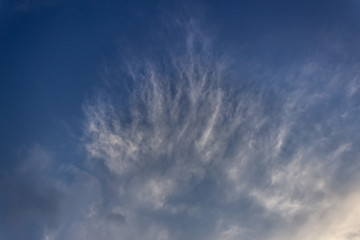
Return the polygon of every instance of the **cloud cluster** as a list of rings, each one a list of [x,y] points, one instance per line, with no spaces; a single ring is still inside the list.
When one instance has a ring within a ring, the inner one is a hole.
[[[359,168],[359,152],[356,145],[360,142],[356,132],[360,129],[356,121],[359,116],[358,72],[355,67],[312,60],[297,66],[287,66],[279,71],[272,71],[260,81],[249,79],[238,79],[225,57],[216,55],[208,39],[192,24],[188,29],[180,52],[171,51],[166,57],[158,61],[148,60],[130,64],[127,77],[131,79],[135,86],[130,95],[128,108],[124,111],[111,95],[102,95],[86,107],[86,148],[91,158],[101,160],[111,177],[111,199],[107,199],[109,206],[118,210],[126,229],[119,223],[114,231],[125,235],[119,239],[146,238],[150,235],[154,239],[287,239],[291,238],[302,239],[360,239],[357,229],[359,225],[358,210],[355,203],[358,196],[356,173]]]
[[[84,138],[83,143],[89,158],[79,166],[63,163],[54,155],[40,146],[33,146],[23,157],[23,161],[12,174],[0,176],[1,205],[0,216],[7,224],[0,224],[0,238],[33,239],[53,240],[57,239],[162,240],[201,239],[218,240],[252,239],[353,240],[360,239],[360,210],[359,206],[360,194],[358,173],[360,169],[359,132],[360,107],[359,70],[353,65],[313,58],[291,66],[262,66],[263,70],[247,74],[240,72],[245,66],[238,66],[225,55],[221,55],[215,45],[202,33],[194,22],[181,27],[184,36],[173,43],[174,49],[168,49],[150,59],[139,59],[126,61],[127,71],[118,80],[129,84],[117,92],[118,84],[114,84],[110,90],[104,92],[85,104]]]

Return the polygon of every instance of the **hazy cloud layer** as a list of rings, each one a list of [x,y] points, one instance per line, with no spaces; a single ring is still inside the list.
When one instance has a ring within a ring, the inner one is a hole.
[[[62,234],[63,231],[67,232],[73,227],[74,221],[85,218],[89,207],[95,201],[101,198],[98,181],[88,173],[73,165],[63,164],[50,152],[38,145],[35,145],[19,152],[19,156],[21,160],[20,164],[10,172],[1,175],[0,182],[1,203],[0,214],[2,221],[0,227],[0,238],[5,239],[65,239]]]

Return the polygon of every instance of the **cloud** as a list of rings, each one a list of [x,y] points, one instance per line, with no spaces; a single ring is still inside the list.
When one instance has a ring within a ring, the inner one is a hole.
[[[83,142],[88,158],[79,166],[64,163],[49,151],[40,146],[30,147],[12,174],[1,176],[0,195],[6,197],[0,213],[6,220],[0,229],[5,238],[28,239],[158,239],[162,240],[199,239],[227,240],[238,239],[318,239],[322,240],[341,239],[359,239],[359,192],[357,174],[360,169],[358,144],[359,94],[359,72],[355,66],[324,61],[315,58],[290,66],[262,66],[266,74],[256,81],[250,75],[245,79],[234,61],[221,54],[211,40],[202,33],[198,24],[191,20],[189,24],[178,24],[174,30],[186,33],[175,45],[177,49],[163,49],[167,54],[150,58],[125,60],[126,71],[119,81],[126,79],[128,90],[119,90],[115,80],[109,89],[85,104],[84,138]]]
[[[180,52],[170,50],[164,60],[146,59],[128,63],[129,71],[126,77],[131,79],[134,87],[129,96],[129,105],[125,111],[110,93],[101,95],[85,108],[87,119],[85,126],[87,139],[86,146],[90,158],[100,160],[114,177],[117,187],[114,194],[118,196],[110,200],[109,205],[118,204],[129,227],[138,233],[157,223],[166,233],[164,239],[266,239],[269,234],[276,239],[289,239],[293,234],[299,239],[330,239],[333,235],[339,239],[356,238],[358,233],[354,230],[357,225],[355,199],[358,193],[356,187],[343,193],[340,189],[354,183],[355,172],[349,168],[359,169],[358,150],[353,147],[359,140],[355,133],[359,128],[355,121],[344,119],[340,114],[351,111],[354,120],[360,115],[356,108],[358,79],[355,67],[313,59],[294,66],[286,66],[278,71],[272,70],[259,83],[250,79],[239,79],[236,74],[230,74],[232,66],[226,57],[217,55],[211,45],[211,41],[202,34],[194,23],[185,26],[187,32]],[[147,216],[152,222],[140,221],[142,216]],[[339,221],[343,216],[346,220],[342,226]],[[193,227],[185,222],[194,222]],[[332,227],[326,228],[328,222]]]
[[[2,227],[4,232],[10,234],[18,239],[25,239],[27,236],[30,239],[41,234],[42,227],[51,228],[57,225],[57,218],[59,211],[62,194],[58,186],[47,176],[51,171],[51,159],[50,155],[37,145],[26,153],[28,159],[21,164],[13,173],[3,176],[0,187],[2,198],[2,202],[1,206],[5,224]],[[26,226],[29,222],[33,222],[32,230],[25,230]]]
[[[344,196],[328,199],[332,201],[327,208],[321,208],[315,211],[310,215],[308,217],[307,221],[293,230],[293,232],[288,232],[285,227],[282,231],[278,231],[271,239],[288,239],[290,235],[294,239],[314,239],[314,238],[327,240],[338,239],[360,239],[359,228],[360,223],[359,220],[359,211],[357,202],[359,201],[359,193],[358,189],[352,189]]]
[[[19,151],[19,164],[13,169],[5,174],[0,175],[1,182],[0,187],[1,201],[0,216],[3,220],[0,225],[0,231],[5,239],[59,239],[64,228],[67,228],[67,222],[73,222],[87,211],[88,206],[94,202],[99,201],[100,194],[97,190],[98,187],[97,182],[88,172],[72,165],[63,164],[55,158],[54,154],[37,144]]]

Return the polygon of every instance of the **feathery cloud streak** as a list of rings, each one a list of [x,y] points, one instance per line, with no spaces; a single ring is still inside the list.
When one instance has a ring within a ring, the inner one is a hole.
[[[360,239],[358,228],[360,224],[359,211],[355,203],[359,197],[356,174],[359,169],[358,131],[359,107],[359,73],[356,67],[313,60],[297,66],[288,66],[280,71],[272,71],[260,81],[249,79],[238,79],[226,57],[216,55],[210,40],[194,25],[189,24],[180,52],[169,50],[168,55],[159,61],[145,60],[129,64],[128,76],[135,86],[131,93],[127,110],[118,106],[114,96],[103,94],[86,107],[86,148],[91,159],[100,159],[112,177],[104,183],[107,187],[105,199],[110,223],[95,223],[100,210],[93,206],[93,215],[81,227],[88,229],[95,224],[104,237],[127,239],[287,239],[291,237],[297,239]]]

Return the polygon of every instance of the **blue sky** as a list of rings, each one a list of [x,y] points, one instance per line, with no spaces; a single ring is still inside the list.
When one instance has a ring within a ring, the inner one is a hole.
[[[360,106],[360,44],[360,2],[355,0],[335,1],[185,1],[170,3],[166,1],[5,0],[0,3],[0,164],[0,239],[44,239],[175,240],[190,239],[231,240],[235,239],[280,240],[291,239],[360,240],[359,176],[360,166],[359,134]]]

